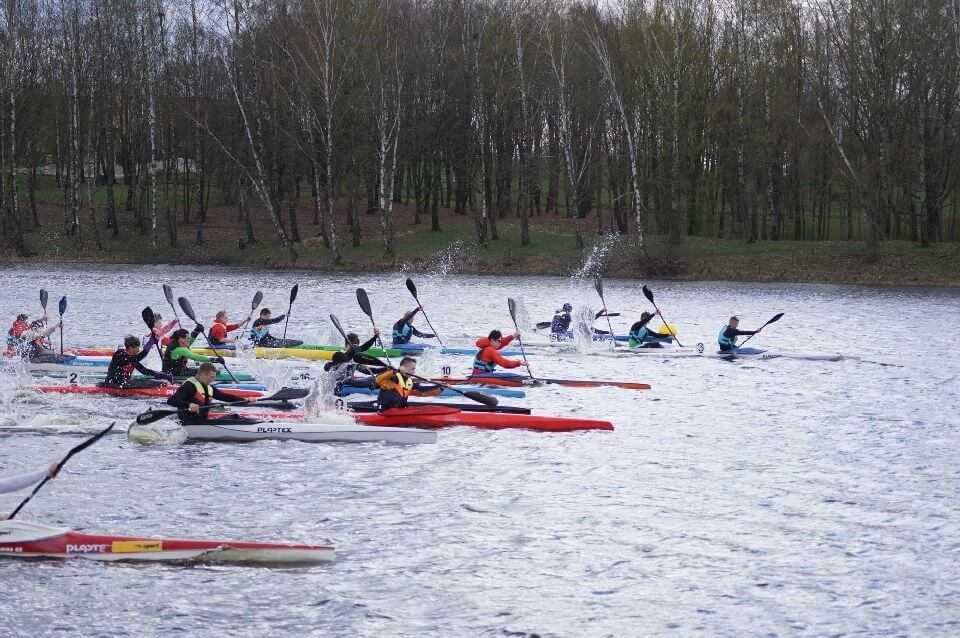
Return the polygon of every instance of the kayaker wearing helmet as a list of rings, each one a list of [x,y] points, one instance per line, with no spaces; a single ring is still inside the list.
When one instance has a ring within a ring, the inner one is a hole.
[[[633,324],[629,333],[629,347],[654,348],[661,348],[663,343],[672,343],[673,337],[669,333],[665,334],[654,331],[647,327],[648,324],[657,314],[643,311],[640,320]]]
[[[227,403],[242,402],[252,403],[256,400],[241,397],[219,390],[216,386],[212,385],[217,375],[217,368],[211,363],[202,363],[198,368],[195,375],[184,382],[172,397],[167,400],[168,404],[178,408],[180,421],[185,424],[205,422],[209,416],[209,410],[200,410],[201,406],[209,405],[212,400],[222,401]]]
[[[443,392],[441,387],[433,385],[416,384],[411,376],[416,373],[416,360],[410,357],[404,357],[400,362],[397,370],[388,370],[376,376],[375,383],[379,390],[378,401],[380,411],[389,409],[407,407],[409,396],[438,396]]]
[[[192,352],[189,348],[197,336],[203,332],[203,326],[198,324],[190,334],[186,329],[178,329],[171,336],[171,342],[164,352],[163,359],[163,372],[177,377],[183,377],[191,375],[194,371],[188,367],[188,360],[204,363],[216,363],[223,364],[223,357],[209,357]]]
[[[270,309],[265,308],[260,311],[259,318],[255,320],[251,329],[251,339],[256,346],[272,348],[289,347],[295,347],[303,344],[302,340],[283,339],[277,338],[270,335],[268,326],[282,322],[286,317],[285,313],[273,319]]]
[[[99,387],[136,388],[156,387],[173,381],[173,375],[161,372],[157,372],[146,367],[140,362],[148,356],[155,342],[156,337],[152,335],[142,350],[140,340],[137,336],[129,336],[125,337],[123,348],[118,348],[111,359],[104,382],[98,384]],[[133,381],[132,377],[134,370],[138,371],[142,374],[152,378]]]
[[[4,477],[0,477],[0,494],[14,492],[31,486],[41,481],[46,478],[55,478],[59,470],[59,463],[54,462],[48,466],[32,472]]]
[[[569,338],[570,326],[572,322],[572,305],[569,303],[564,303],[561,310],[556,311],[552,320],[550,329],[552,338],[559,340],[564,340]]]
[[[249,318],[242,323],[236,324],[232,324],[228,323],[227,312],[221,309],[217,314],[208,334],[208,338],[213,345],[223,345],[227,343],[228,337],[228,333],[237,329],[246,324]]]
[[[57,354],[47,345],[46,338],[60,326],[60,321],[48,327],[44,327],[47,321],[46,317],[28,323],[28,316],[21,313],[8,331],[7,345],[22,357],[27,357],[31,359],[43,356]]]
[[[492,330],[487,337],[478,339],[474,345],[480,349],[474,360],[472,375],[481,376],[495,372],[498,366],[509,369],[520,367],[525,365],[524,361],[507,359],[500,354],[499,350],[510,344],[514,339],[520,336],[519,331],[504,338],[500,330]]]
[[[760,330],[752,331],[742,331],[738,329],[739,323],[738,317],[732,316],[729,320],[727,325],[722,328],[718,336],[718,344],[721,352],[737,352],[737,338],[740,336],[751,336],[757,334]]]
[[[417,330],[412,324],[413,319],[420,310],[420,307],[404,314],[403,317],[394,324],[392,334],[392,341],[393,345],[403,345],[409,343],[412,336],[416,336],[420,338],[429,339],[435,338],[436,335],[428,333],[423,333]]]

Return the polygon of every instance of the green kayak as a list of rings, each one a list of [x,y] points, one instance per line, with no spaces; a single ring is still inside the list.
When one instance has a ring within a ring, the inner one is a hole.
[[[368,350],[363,353],[369,356],[376,357],[400,357],[404,355],[404,351],[393,348],[385,349],[376,347]],[[302,344],[291,349],[298,349],[320,351],[342,351],[344,347],[329,345],[307,344]]]

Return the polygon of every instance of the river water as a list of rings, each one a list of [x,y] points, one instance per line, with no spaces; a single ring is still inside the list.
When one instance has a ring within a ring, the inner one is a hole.
[[[785,317],[751,342],[761,347],[844,354],[843,362],[609,358],[591,353],[533,353],[530,362],[536,375],[647,381],[653,390],[542,388],[515,402],[541,413],[610,419],[617,431],[563,434],[459,429],[441,431],[436,446],[316,445],[297,443],[139,445],[118,432],[76,457],[19,517],[88,531],[336,543],[338,560],[322,567],[285,569],[0,561],[0,636],[18,636],[690,636],[957,635],[960,631],[960,456],[957,328],[960,290],[809,285],[647,282],[684,342],[712,344],[727,317],[736,312],[747,330],[784,311]],[[171,267],[30,267],[0,268],[5,281],[0,316],[38,310],[37,289],[69,297],[65,334],[66,345],[115,345],[127,332],[142,333],[139,311],[146,304],[169,315],[160,285],[168,282],[209,321],[219,307],[241,315],[258,288],[276,315],[285,310],[291,284],[301,285],[288,332],[312,341],[330,339],[329,312],[360,333],[370,326],[355,304],[354,288],[366,287],[382,330],[413,305],[401,275],[328,275]],[[146,403],[110,398],[36,395],[9,373],[0,377],[0,475],[33,468],[50,461],[111,420],[125,428]],[[591,282],[537,278],[414,275],[434,327],[451,343],[510,325],[506,297],[517,297],[533,321],[547,320],[562,302],[601,307]],[[622,332],[647,305],[638,282],[609,280],[604,294]],[[469,357],[427,357],[420,371],[465,370]],[[24,494],[0,496],[0,512],[10,511]]]

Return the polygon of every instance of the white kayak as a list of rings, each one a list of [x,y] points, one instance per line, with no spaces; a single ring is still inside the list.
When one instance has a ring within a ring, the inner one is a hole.
[[[310,545],[223,540],[199,540],[149,537],[137,537],[82,533],[66,528],[58,528],[21,520],[0,520],[0,557],[15,558],[81,559],[103,561],[164,562],[185,562],[194,561],[220,563],[243,563],[278,565],[285,564],[310,564],[334,560],[335,548],[329,545]]]
[[[357,424],[340,424],[268,421],[251,424],[233,423],[226,421],[219,423],[214,419],[207,423],[182,425],[188,439],[202,441],[223,441],[238,442],[264,440],[291,440],[307,442],[383,442],[405,444],[435,443],[438,439],[436,431],[402,427],[390,427],[368,426]]]

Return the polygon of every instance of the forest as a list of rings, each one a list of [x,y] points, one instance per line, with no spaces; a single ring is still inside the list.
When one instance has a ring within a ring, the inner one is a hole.
[[[741,241],[850,241],[874,251],[885,240],[903,240],[922,245],[957,241],[960,194],[960,0],[613,0],[602,3],[556,0],[4,0],[0,26],[0,247],[23,257],[42,225],[56,224],[77,251],[106,251],[111,238],[130,238],[148,251],[205,244],[209,211],[225,207],[234,213],[244,244],[268,243],[295,261],[303,239],[316,236],[335,263],[346,246],[373,243],[387,257],[397,251],[397,206],[408,207],[420,232],[440,232],[449,219],[467,219],[477,245],[485,246],[509,232],[525,247],[536,232],[535,221],[630,237],[641,248],[649,235],[679,246],[696,236]],[[376,219],[375,233],[361,233],[362,218]]]

